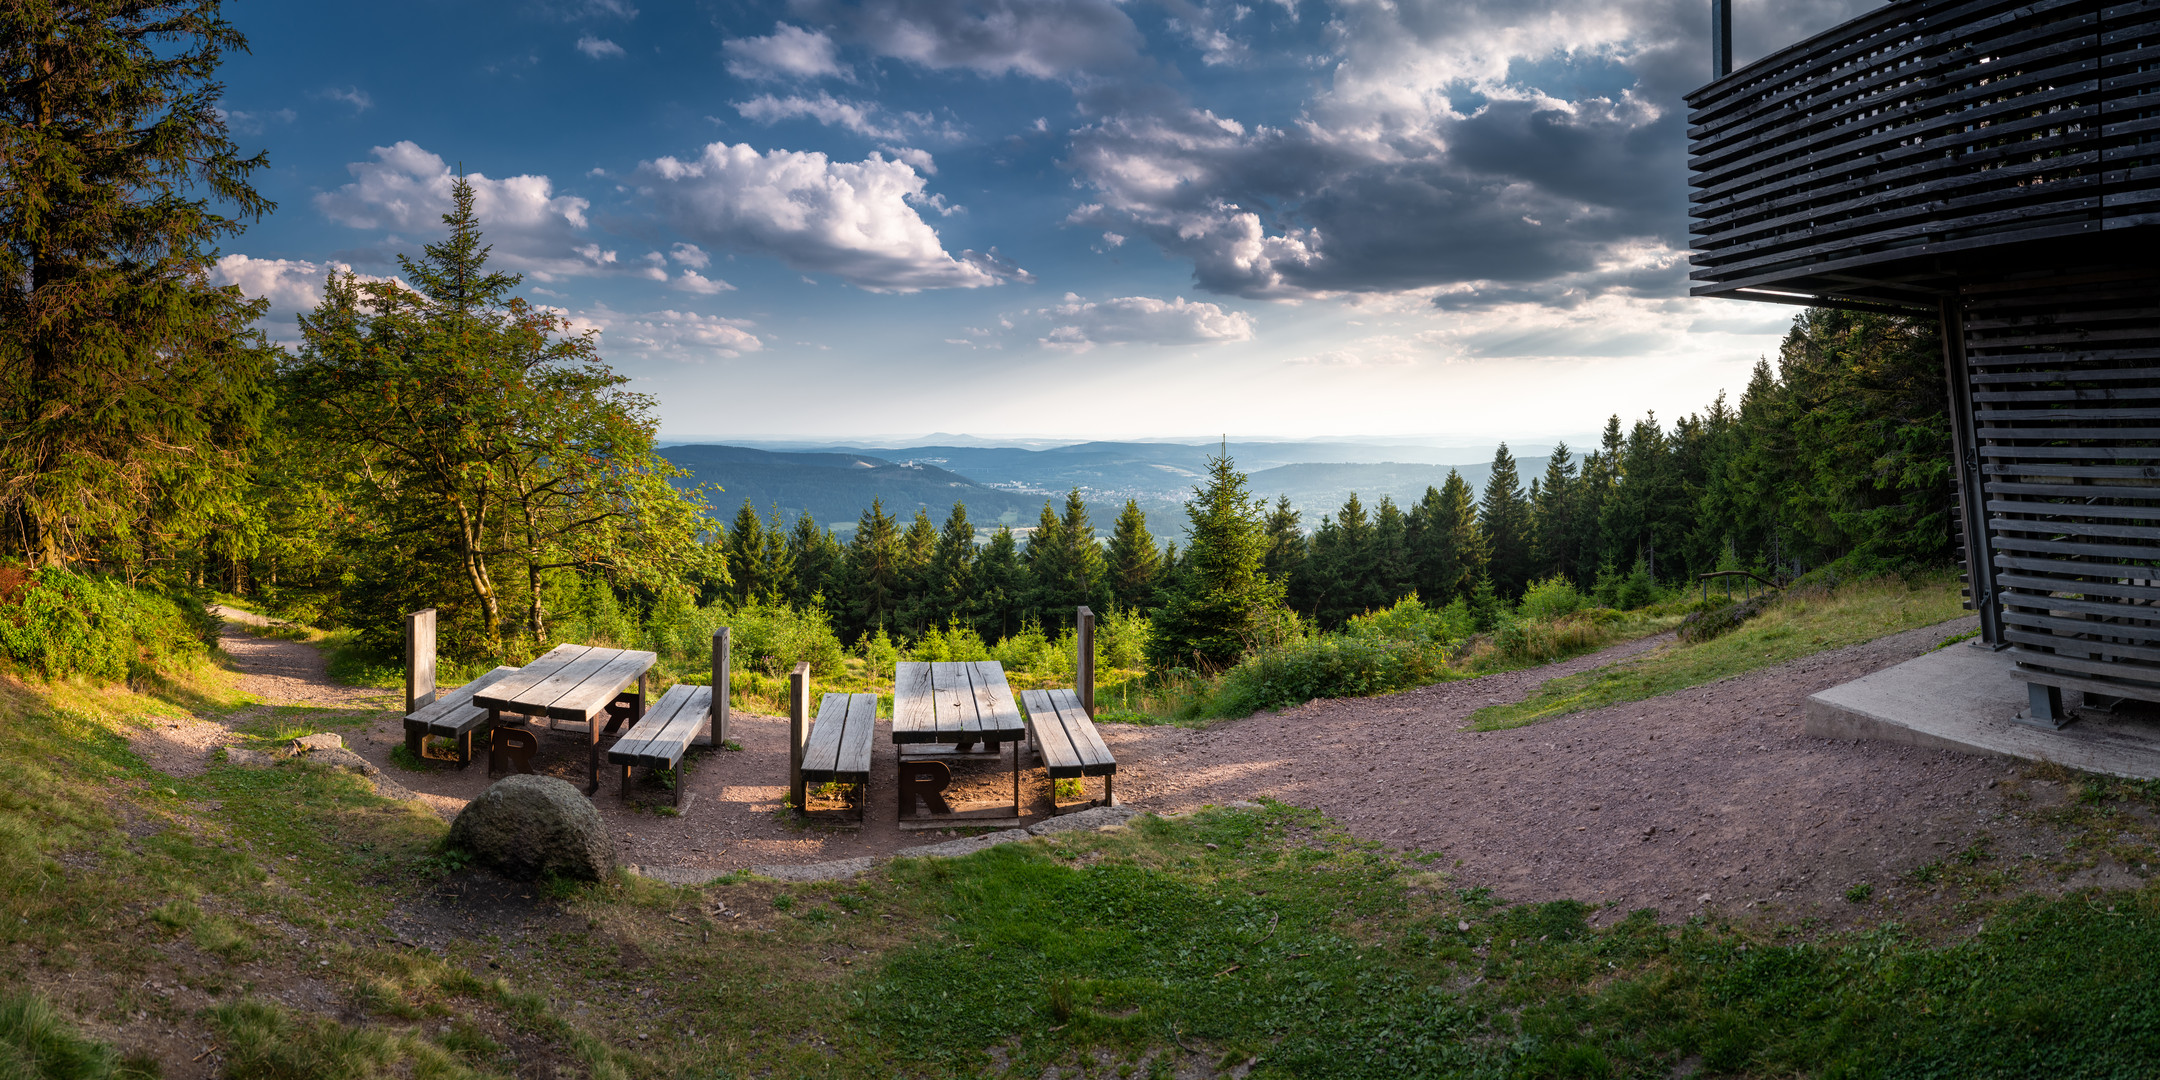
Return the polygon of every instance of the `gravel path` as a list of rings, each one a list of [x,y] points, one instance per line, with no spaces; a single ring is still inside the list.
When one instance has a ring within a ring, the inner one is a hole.
[[[1373,698],[1325,701],[1201,729],[1104,724],[1105,738],[1118,756],[1120,802],[1160,812],[1263,796],[1321,809],[1362,837],[1442,856],[1433,865],[1515,901],[1572,898],[1681,917],[1706,906],[1843,911],[1842,892],[1857,881],[1875,881],[1886,900],[1902,871],[1966,848],[1985,832],[2000,853],[2061,850],[2058,839],[2017,822],[1993,785],[2010,772],[2002,762],[1880,743],[1842,743],[1803,737],[1801,705],[1807,695],[1923,653],[1972,624],[1964,619],[1818,655],[1690,690],[1490,734],[1462,730],[1476,708],[1521,700],[1548,679],[1626,660],[1669,643],[1669,636],[1636,641],[1566,662]],[[892,784],[894,748],[879,733],[867,823],[859,830],[800,825],[780,813],[786,770],[786,719],[737,713],[732,733],[744,750],[693,754],[681,816],[655,815],[667,796],[647,787],[626,804],[611,777],[595,799],[628,863],[724,869],[880,855],[941,836],[898,829]],[[351,708],[383,696],[329,685],[310,645],[235,633],[228,644],[250,687],[295,703]],[[412,773],[388,761],[404,736],[394,709],[346,739],[448,817],[488,786],[485,764]],[[585,783],[584,739],[542,731],[539,771]],[[1010,795],[1010,769],[979,761],[955,767],[962,795]],[[1048,787],[1036,771],[1022,787],[1032,814],[1040,812]]]

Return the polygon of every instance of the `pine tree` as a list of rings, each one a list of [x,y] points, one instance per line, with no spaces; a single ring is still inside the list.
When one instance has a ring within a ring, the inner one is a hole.
[[[1026,600],[1030,585],[1017,541],[1011,529],[1001,525],[985,547],[976,565],[975,584],[979,615],[978,629],[990,641],[1000,640],[1018,631],[1024,618]]]
[[[1506,600],[1519,595],[1527,582],[1530,562],[1529,512],[1524,500],[1514,459],[1503,441],[1497,449],[1479,508],[1478,519],[1488,550],[1488,572],[1495,592]]]
[[[1558,574],[1572,581],[1578,579],[1580,570],[1575,546],[1577,539],[1573,517],[1577,496],[1577,467],[1565,442],[1561,441],[1553,447],[1541,485],[1537,484],[1531,508],[1534,555],[1531,576],[1538,580]]]
[[[1375,515],[1372,540],[1374,593],[1369,596],[1368,607],[1374,609],[1389,607],[1415,591],[1416,565],[1410,549],[1407,516],[1394,504],[1391,497],[1384,495]]]
[[[1095,538],[1088,510],[1077,487],[1069,492],[1062,518],[1047,500],[1027,550],[1027,565],[1034,590],[1029,604],[1046,629],[1060,629],[1072,625],[1078,605],[1107,611],[1111,600],[1111,587],[1101,546]]]
[[[1308,545],[1300,526],[1300,513],[1293,506],[1287,495],[1280,495],[1267,519],[1265,529],[1269,546],[1264,568],[1272,579],[1287,586],[1294,582],[1307,558]]]
[[[922,621],[928,628],[942,628],[955,624],[973,627],[979,618],[978,598],[975,593],[976,557],[975,529],[968,517],[965,504],[956,502],[939,534],[930,562],[922,600]]]
[[[856,532],[848,546],[846,564],[850,599],[847,608],[851,637],[892,629],[896,621],[905,583],[901,533],[895,520],[883,510],[881,499],[873,499],[872,506],[861,515]]]
[[[782,600],[793,571],[793,555],[779,526],[777,515],[769,529],[746,497],[726,533],[723,549],[732,583],[726,593],[736,605],[754,602],[774,603]]]
[[[896,600],[896,624],[910,635],[919,634],[930,626],[933,584],[930,579],[932,564],[939,538],[939,531],[924,508],[918,507],[917,513],[901,537],[900,546],[901,591]]]
[[[1437,607],[1468,595],[1477,580],[1486,573],[1486,548],[1469,484],[1452,468],[1440,490],[1429,489],[1417,510],[1418,538],[1414,549],[1416,582],[1420,597],[1427,605]]]
[[[1107,570],[1113,602],[1126,611],[1147,611],[1155,606],[1162,554],[1148,529],[1145,515],[1134,500],[1129,499],[1115,523],[1106,555]]]
[[[791,569],[784,595],[787,604],[805,610],[818,605],[836,593],[844,561],[844,550],[830,531],[819,528],[809,511],[802,511],[787,537],[787,548]]]
[[[249,326],[267,307],[205,281],[219,242],[275,207],[248,183],[265,156],[242,157],[229,136],[215,75],[224,53],[248,47],[214,3],[69,3],[17,0],[0,19],[0,250],[0,457],[0,551],[39,564],[92,558],[132,566],[145,551],[184,552],[241,515],[248,456],[267,413],[273,352]]]
[[[1264,528],[1265,506],[1248,496],[1246,475],[1236,470],[1227,453],[1209,457],[1207,481],[1187,504],[1189,542],[1182,571],[1158,614],[1149,647],[1150,665],[1160,670],[1196,663],[1202,668],[1218,668],[1234,662],[1283,605],[1283,586],[1265,574],[1264,563],[1269,544]]]

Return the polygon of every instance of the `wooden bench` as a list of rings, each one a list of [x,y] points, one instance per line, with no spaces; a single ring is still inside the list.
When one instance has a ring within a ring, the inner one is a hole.
[[[647,768],[677,770],[688,749],[700,735],[711,715],[713,687],[678,684],[666,692],[607,752],[608,761],[621,767],[621,797],[628,798],[634,768],[642,766]],[[674,805],[681,806],[684,779],[678,771],[674,786]]]
[[[1020,697],[1025,710],[1032,744],[1052,780],[1098,776],[1103,778],[1103,799],[1090,805],[1114,806],[1113,786],[1116,763],[1075,691],[1069,689],[1025,690]]]
[[[496,668],[431,703],[419,706],[404,718],[407,750],[416,758],[425,758],[425,740],[429,735],[455,739],[459,767],[470,764],[472,734],[486,725],[491,711],[474,703],[473,698],[476,693],[517,672],[520,668],[503,666]]]
[[[829,693],[822,696],[819,711],[812,724],[803,748],[800,770],[804,785],[838,783],[860,787],[857,810],[857,821],[866,819],[867,792],[877,711],[877,695]]]

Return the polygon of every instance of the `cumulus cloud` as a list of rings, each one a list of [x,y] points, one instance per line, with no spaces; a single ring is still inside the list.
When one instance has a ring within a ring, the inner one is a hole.
[[[635,313],[616,312],[604,305],[577,315],[577,325],[599,330],[602,348],[610,353],[628,352],[681,362],[700,363],[713,358],[733,358],[762,350],[764,342],[751,330],[755,323],[745,320],[670,310]]]
[[[676,275],[671,281],[671,285],[678,290],[700,295],[711,295],[734,290],[735,286],[724,280],[706,278],[695,270],[684,270]]]
[[[1189,301],[1182,297],[1170,300],[1141,296],[1120,297],[1093,303],[1068,292],[1063,303],[1041,311],[1057,324],[1039,341],[1044,347],[1082,353],[1099,345],[1134,344],[1171,345],[1215,344],[1252,340],[1255,322],[1247,312],[1227,311],[1215,303]]]
[[[842,5],[832,0],[807,0],[802,9],[819,13],[874,52],[936,69],[961,68],[985,75],[1019,74],[1044,79],[1060,78],[1080,72],[1116,70],[1137,62],[1142,35],[1117,0],[872,0],[856,5]]]
[[[494,179],[476,171],[466,174],[475,191],[475,211],[499,260],[544,282],[559,276],[599,273],[616,265],[616,253],[584,239],[589,201],[579,197],[555,194],[547,176],[523,175]],[[442,158],[408,140],[386,147],[374,147],[369,160],[348,164],[353,182],[315,196],[315,206],[330,219],[353,228],[394,230],[432,237],[442,234],[441,216],[452,208],[453,172]]]
[[[615,42],[587,33],[578,38],[575,47],[578,51],[595,60],[621,57],[625,55],[625,50]]]
[[[330,272],[351,273],[353,268],[344,262],[252,257],[238,252],[221,256],[208,275],[212,284],[237,286],[249,298],[269,300],[270,307],[264,318],[265,329],[274,340],[290,343],[299,341],[297,315],[311,311],[321,302],[322,288]],[[360,274],[361,281],[381,282],[399,279]]]
[[[836,44],[824,32],[807,30],[785,23],[777,23],[773,35],[729,40],[722,43],[728,71],[742,79],[802,79],[832,76],[844,77],[847,71],[838,63]]]
[[[898,127],[879,124],[873,117],[882,110],[876,104],[838,99],[828,93],[821,93],[813,97],[794,95],[783,97],[766,94],[733,105],[744,118],[768,125],[784,120],[808,117],[828,126],[837,126],[877,139],[898,139],[904,137]]]
[[[935,229],[922,219],[920,208],[942,205],[925,191],[925,180],[910,165],[873,155],[860,162],[834,162],[821,153],[775,150],[762,153],[749,146],[714,143],[688,162],[668,156],[639,165],[640,185],[676,229],[703,244],[776,257],[794,269],[832,274],[856,286],[876,291],[908,292],[940,288],[974,288],[1023,279],[1025,272],[992,253],[947,253]]]

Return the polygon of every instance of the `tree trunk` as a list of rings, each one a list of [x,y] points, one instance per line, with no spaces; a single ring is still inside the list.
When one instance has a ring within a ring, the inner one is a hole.
[[[500,603],[485,563],[482,548],[482,525],[461,498],[453,501],[459,519],[461,552],[470,581],[482,606],[487,625],[487,639],[492,644],[500,644],[501,615]]]

